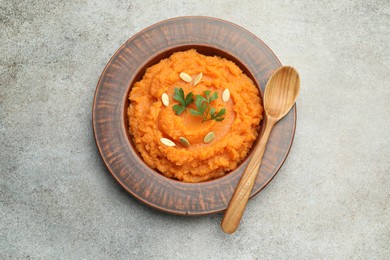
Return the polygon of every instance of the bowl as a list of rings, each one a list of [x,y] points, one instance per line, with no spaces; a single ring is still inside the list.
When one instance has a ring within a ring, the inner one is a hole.
[[[235,170],[217,179],[199,183],[186,183],[167,178],[157,171],[146,165],[137,151],[128,130],[129,126],[127,111],[129,104],[128,96],[134,83],[141,80],[147,68],[176,52],[195,48],[199,53],[210,56],[216,55],[232,61],[241,68],[244,73],[251,78],[262,94],[268,79],[281,64],[269,48],[260,40],[249,32],[238,26],[226,21],[209,17],[180,17],[160,22],[145,29],[131,38],[117,50],[104,69],[97,85],[94,99],[92,120],[96,144],[103,160],[111,174],[125,190],[149,206],[170,213],[182,215],[201,215],[215,213],[225,210],[250,156],[252,151],[247,156]],[[295,131],[296,119],[296,110],[295,105],[288,115],[276,125],[269,139],[260,170],[251,195],[257,194],[274,177],[286,158],[290,149]],[[264,119],[258,130],[261,134]]]

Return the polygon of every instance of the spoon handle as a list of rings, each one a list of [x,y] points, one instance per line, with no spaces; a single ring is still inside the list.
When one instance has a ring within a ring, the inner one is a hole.
[[[236,231],[239,224],[247,203],[258,173],[264,153],[267,142],[272,129],[276,121],[272,119],[267,121],[265,131],[255,149],[252,156],[249,161],[248,165],[244,172],[238,185],[232,197],[221,223],[221,226],[224,232],[230,234]]]

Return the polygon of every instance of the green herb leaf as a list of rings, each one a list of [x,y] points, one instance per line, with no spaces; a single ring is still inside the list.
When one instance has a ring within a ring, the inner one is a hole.
[[[215,113],[215,108],[211,108],[210,111],[211,118],[213,118]]]
[[[221,109],[217,114],[215,107],[211,107],[210,103],[214,100],[218,98],[218,92],[214,92],[210,97],[211,91],[207,90],[203,92],[205,96],[204,98],[202,95],[196,95],[195,103],[196,109],[197,110],[191,109],[190,112],[191,114],[196,116],[200,116],[202,118],[202,122],[204,122],[210,120],[222,121],[225,118],[221,117],[226,113],[226,109],[225,108]]]
[[[202,114],[202,113],[196,110],[192,109],[190,109],[189,112],[193,115],[197,116],[201,116]]]
[[[172,107],[176,114],[177,115],[179,115],[185,111],[186,107],[194,102],[193,93],[191,92],[187,95],[185,96],[182,88],[175,88],[174,90],[173,99],[179,102],[180,104],[181,105],[177,104]]]
[[[208,101],[210,101],[209,98],[210,100],[210,95],[211,91],[209,90],[207,90],[203,92],[205,94],[207,102]]]
[[[187,106],[194,102],[193,94],[191,91],[185,98],[185,105]]]
[[[217,99],[218,97],[218,93],[216,92],[214,92],[212,96],[210,98],[210,102]]]
[[[202,105],[202,109],[201,110],[202,112],[206,111],[208,104],[209,103],[203,102]]]
[[[226,113],[226,109],[224,108],[222,108],[216,115],[216,117],[220,117]]]
[[[202,109],[202,105],[203,101],[205,101],[204,97],[200,95],[196,95],[196,98],[195,103],[196,107],[198,110],[199,111],[203,112]]]
[[[211,115],[211,118],[217,121],[221,121],[224,120],[224,117],[221,117],[226,113],[226,109],[224,108],[222,108],[218,113],[214,114]]]
[[[186,107],[181,105],[176,104],[172,107],[175,112],[176,115],[179,115],[184,112]]]
[[[175,88],[174,91],[174,93],[173,98],[177,101],[182,105],[185,106],[185,101],[184,92],[182,88],[178,89],[179,88]]]

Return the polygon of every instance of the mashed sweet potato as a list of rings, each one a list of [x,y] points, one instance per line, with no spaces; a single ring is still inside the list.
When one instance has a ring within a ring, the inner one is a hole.
[[[142,80],[134,84],[129,97],[130,101],[128,112],[130,131],[136,147],[146,164],[159,171],[167,177],[186,182],[198,182],[210,180],[221,176],[230,171],[235,169],[242,160],[246,156],[258,134],[258,127],[261,120],[263,110],[258,90],[251,80],[231,61],[215,56],[214,57],[202,55],[193,50],[174,53],[167,59],[162,60],[157,64],[148,68]],[[173,97],[175,87],[184,89],[184,93],[202,94],[206,90],[218,93],[218,98],[210,103],[218,111],[223,108],[227,108],[223,121],[208,120],[203,123],[201,118],[190,113],[188,108],[195,108],[193,103],[181,114],[176,116],[172,106],[179,103]],[[192,82],[186,82],[179,76],[182,71],[192,76]],[[204,137],[211,132],[215,132],[215,138],[209,143],[204,143]],[[230,98],[226,103],[221,99],[224,89],[230,90]],[[160,138],[166,138],[174,142],[175,146],[171,147],[163,144]],[[169,98],[169,106],[164,106],[161,97],[165,92]],[[201,71],[204,75],[198,84],[194,87],[194,79]],[[180,136],[189,141],[190,145],[186,147],[179,140]]]

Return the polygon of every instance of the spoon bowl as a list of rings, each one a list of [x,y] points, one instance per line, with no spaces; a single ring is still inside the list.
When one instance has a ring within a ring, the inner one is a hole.
[[[300,86],[300,82],[299,75],[293,67],[288,66],[284,66],[275,71],[269,80],[266,86],[264,96],[264,108],[266,116],[265,130],[260,140],[256,146],[247,166],[234,193],[222,220],[221,225],[224,232],[230,234],[236,231],[243,214],[258,173],[269,136],[274,125],[288,113],[294,104],[299,94]]]
[[[264,95],[264,109],[269,119],[271,117],[279,120],[285,116],[289,111],[294,104],[297,97],[299,93],[300,87],[300,81],[299,76],[296,70],[293,67],[285,66],[280,68],[272,75],[267,84]]]

